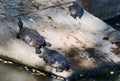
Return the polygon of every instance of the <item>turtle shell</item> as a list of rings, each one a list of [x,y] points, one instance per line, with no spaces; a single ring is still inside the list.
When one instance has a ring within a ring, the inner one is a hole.
[[[74,3],[73,1],[73,5],[69,6],[70,15],[74,18],[78,17],[81,18],[84,13],[84,11],[82,7],[81,8],[80,4],[75,1]]]
[[[36,30],[27,28],[23,27],[25,28],[20,29],[19,34],[20,39],[23,39],[26,43],[35,47],[39,47],[44,45],[45,44],[45,40],[44,39]]]
[[[46,62],[47,63],[51,66],[53,67],[60,68],[64,70],[68,70],[70,67],[65,57],[61,54],[55,50],[46,49],[46,47],[43,53],[43,58]]]

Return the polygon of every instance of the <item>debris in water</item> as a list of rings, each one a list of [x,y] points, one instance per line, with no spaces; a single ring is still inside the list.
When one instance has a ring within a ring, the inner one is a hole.
[[[0,59],[0,61],[3,61],[3,59]]]
[[[111,75],[114,74],[114,71],[111,71],[110,73]]]
[[[80,77],[84,76],[82,75],[84,74],[80,74]]]
[[[9,64],[13,64],[13,62],[9,61],[6,62]]]
[[[24,70],[29,70],[27,66],[23,67],[26,69]]]
[[[63,80],[65,79],[61,77],[57,77],[58,80]]]
[[[17,69],[22,70],[24,70],[24,67],[23,66],[19,66],[18,68],[17,66]]]
[[[33,69],[32,68],[32,72],[35,72],[37,70]]]
[[[3,61],[4,65],[5,64],[9,63],[7,61]]]
[[[30,74],[35,75],[39,75],[46,76],[46,74],[42,72],[41,72],[38,70],[32,69],[33,72]]]

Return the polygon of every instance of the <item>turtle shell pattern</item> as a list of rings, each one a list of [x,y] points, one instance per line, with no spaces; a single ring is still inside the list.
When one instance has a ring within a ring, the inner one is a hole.
[[[64,70],[68,70],[70,67],[65,57],[61,54],[55,50],[46,49],[46,47],[43,53],[43,58],[46,62],[47,63],[51,66],[54,67],[59,68]]]
[[[44,39],[36,30],[32,29],[30,29],[25,27],[21,29],[20,28],[19,35],[20,39],[22,39],[28,44],[35,47],[39,47],[44,45],[45,44],[45,40]]]

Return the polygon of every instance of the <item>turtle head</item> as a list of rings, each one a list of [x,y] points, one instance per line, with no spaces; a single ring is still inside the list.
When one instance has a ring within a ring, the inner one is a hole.
[[[46,47],[42,48],[41,49],[41,54],[40,52],[39,57],[43,58],[44,56],[44,55],[48,54],[48,50],[50,50]]]
[[[18,17],[18,21],[19,19],[18,24],[19,28],[22,29],[23,27],[23,23],[20,17]]]

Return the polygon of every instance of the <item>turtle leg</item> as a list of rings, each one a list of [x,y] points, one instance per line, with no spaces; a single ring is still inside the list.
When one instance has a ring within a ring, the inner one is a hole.
[[[39,56],[41,58],[43,58],[43,53],[40,53]]]
[[[35,48],[36,54],[40,54],[41,53],[40,48],[41,47],[37,47]]]
[[[46,42],[45,41],[45,46],[51,47],[52,45],[50,43]]]
[[[43,55],[40,54],[39,57],[42,58],[43,58]]]
[[[63,70],[61,68],[57,67],[56,70],[56,72],[63,72]]]
[[[16,38],[18,38],[19,40],[20,37],[18,33],[16,36]]]

